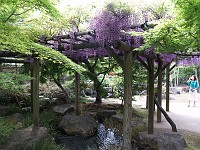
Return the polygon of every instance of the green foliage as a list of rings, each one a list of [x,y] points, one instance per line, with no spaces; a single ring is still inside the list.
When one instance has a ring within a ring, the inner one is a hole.
[[[159,24],[153,29],[151,29],[145,32],[144,36],[145,42],[145,44],[138,49],[142,49],[151,47],[153,44],[154,48],[155,46],[156,52],[170,52],[179,51],[184,51],[186,43],[188,43],[187,39],[188,39],[186,35],[184,36],[179,27],[177,23],[177,22],[167,20],[163,20],[166,21]]]
[[[191,47],[195,48],[199,48],[200,38],[200,5],[200,1],[198,0],[186,0],[188,1],[182,0],[173,0],[176,5],[175,5],[179,13],[179,20],[183,20],[183,25],[185,29],[186,29],[188,34],[191,38],[192,39],[189,44]]]
[[[4,141],[10,136],[11,132],[15,129],[16,125],[16,124],[11,123],[7,122],[6,121],[5,119],[1,118],[0,119],[0,145],[3,144]]]
[[[12,104],[18,102],[18,106],[19,104],[20,106],[19,101],[13,101],[14,99],[19,100],[18,98],[22,99],[26,99],[27,98],[25,92],[26,94],[25,85],[26,82],[31,80],[31,77],[22,74],[18,74],[6,73],[0,72],[0,95],[1,99],[0,103],[3,104]]]
[[[59,18],[58,13],[58,12],[53,6],[50,2],[49,0],[38,0],[26,1],[16,0],[2,1],[0,9],[1,16],[0,21],[1,19],[0,28],[0,51],[7,51],[16,52],[22,54],[27,54],[25,55],[32,54],[33,51],[35,53],[33,54],[38,54],[38,57],[42,60],[48,60],[59,63],[63,65],[65,64],[66,66],[71,67],[78,72],[82,71],[81,67],[72,62],[72,61],[63,55],[61,53],[54,50],[45,46],[43,46],[35,42],[38,40],[39,33],[35,30],[38,29],[39,25],[34,27],[34,28],[28,23],[26,21],[31,22],[29,21],[28,20],[29,14],[29,10],[33,10],[31,12],[38,10],[43,10],[49,14],[50,14],[55,17]],[[37,17],[37,13],[35,11],[36,15]]]
[[[52,4],[50,0],[33,0],[29,1],[25,0],[9,0],[3,1],[5,0],[0,0],[1,7],[0,8],[0,18],[1,22],[8,22],[6,21],[13,22],[20,22],[25,18],[23,17],[28,17],[27,15],[30,13],[32,13],[37,10],[38,11],[44,12],[54,17],[60,17],[60,15],[58,11]]]
[[[47,140],[40,142],[39,145],[35,146],[37,145],[33,145],[31,148],[31,150],[67,150],[67,149],[61,146],[56,144],[55,142]]]
[[[129,16],[133,11],[132,6],[131,8],[130,3],[120,0],[109,0],[106,4],[106,9],[114,14],[118,14],[123,12],[125,14],[123,15]]]
[[[53,136],[60,134],[58,133],[60,132],[56,131],[60,118],[57,116],[56,115],[54,112],[49,111],[47,112],[42,112],[40,115],[40,126],[45,127],[48,129],[49,133]],[[28,127],[32,125],[33,123],[33,117],[31,113],[26,113],[24,123],[23,121],[23,126],[26,127]]]

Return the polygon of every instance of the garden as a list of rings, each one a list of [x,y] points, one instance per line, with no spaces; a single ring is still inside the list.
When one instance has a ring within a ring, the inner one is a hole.
[[[181,94],[177,87],[185,84],[189,76],[194,75],[199,76],[200,55],[199,50],[200,25],[199,18],[200,4],[199,0],[162,0],[158,2],[151,0],[134,1],[122,0],[107,0],[103,1],[93,0],[84,1],[72,0],[65,1],[59,0],[34,0],[30,1],[20,0],[0,0],[0,21],[0,144],[0,149],[53,149],[78,149],[82,150],[97,149],[121,149],[125,150],[138,149],[193,149],[198,148],[198,144],[189,145],[190,140],[186,139],[177,130],[176,122],[171,119],[169,115],[170,94]],[[171,126],[171,132],[157,135],[154,128],[155,120],[160,124],[165,118]],[[141,109],[133,104],[138,95],[146,95],[146,109]],[[161,105],[164,98],[166,102],[166,109]],[[117,103],[111,101],[116,99]]]

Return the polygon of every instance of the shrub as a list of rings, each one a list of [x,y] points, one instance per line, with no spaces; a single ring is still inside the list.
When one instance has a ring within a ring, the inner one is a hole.
[[[16,99],[15,103],[17,102],[20,106],[18,99],[20,97],[24,97],[25,90],[24,86],[26,81],[28,81],[32,79],[31,77],[21,74],[18,74],[6,73],[0,72],[0,91],[1,103],[6,103],[4,104],[10,103],[14,103],[9,101],[10,99],[11,101],[14,97]]]
[[[31,149],[32,150],[67,150],[67,149],[59,145],[58,145],[54,142],[47,140],[40,142],[39,145],[35,146],[37,145],[33,145]]]
[[[4,143],[6,139],[10,136],[11,132],[15,129],[16,125],[17,124],[10,123],[5,120],[6,119],[0,118],[0,145],[2,145],[3,141]]]
[[[51,135],[54,136],[58,134],[60,133],[57,130],[56,132],[57,126],[58,124],[60,119],[59,118],[55,113],[50,111],[48,112],[45,111],[41,113],[40,116],[40,126],[45,127],[46,127]],[[26,115],[25,113],[24,127],[28,127],[32,125],[33,123],[33,117],[31,113],[27,113]]]

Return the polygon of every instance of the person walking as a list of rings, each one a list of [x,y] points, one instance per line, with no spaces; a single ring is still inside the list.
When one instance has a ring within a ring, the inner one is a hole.
[[[199,82],[198,84],[197,79],[195,75],[192,75],[187,82],[187,83],[189,86],[189,95],[188,99],[189,103],[188,107],[190,107],[190,101],[193,101],[194,103],[193,107],[197,106],[196,105],[197,95],[197,90],[199,87]]]

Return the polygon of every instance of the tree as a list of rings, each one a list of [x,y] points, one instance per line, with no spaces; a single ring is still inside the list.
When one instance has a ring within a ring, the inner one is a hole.
[[[116,65],[117,64],[113,62],[112,59],[102,58],[96,58],[92,61],[93,60],[86,60],[88,59],[83,60],[83,62],[87,68],[87,73],[86,73],[94,83],[94,88],[96,92],[96,99],[95,103],[102,103],[102,97],[105,97],[107,94],[106,90],[103,87],[103,82],[106,76],[109,72],[113,70],[113,69]],[[100,80],[99,78],[102,74],[102,78]]]
[[[198,50],[200,41],[199,42],[200,32],[200,15],[199,17],[200,9],[200,1],[198,0],[186,0],[188,1],[180,0],[173,0],[175,4],[177,11],[178,9],[178,15],[179,13],[178,19],[182,21],[182,25],[184,28],[186,32],[184,33],[191,39],[189,43],[187,43],[190,48],[195,48],[193,49]]]

